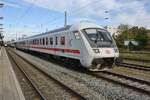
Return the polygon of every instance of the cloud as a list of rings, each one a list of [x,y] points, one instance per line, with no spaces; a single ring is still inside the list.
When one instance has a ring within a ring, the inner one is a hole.
[[[124,23],[132,25],[144,26],[145,27],[150,27],[150,14],[145,7],[145,4],[148,2],[145,0],[145,2],[136,1],[130,2],[123,4],[122,3],[122,7],[119,8],[123,9],[125,10],[121,10],[116,13],[119,13],[115,16],[113,16],[112,22],[117,23]]]
[[[18,4],[12,3],[4,1],[0,2],[2,3],[6,6],[12,7],[15,8],[23,8]]]
[[[63,11],[68,9],[68,5],[71,4],[71,0],[64,0],[63,2],[59,0],[23,0],[26,2],[31,3],[37,6],[48,9],[56,11]]]
[[[95,18],[104,19],[105,17],[109,17],[109,19],[111,19],[110,23],[113,24],[125,23],[135,25],[146,26],[150,26],[150,14],[145,7],[145,5],[150,1],[148,0],[62,0],[35,0],[24,0],[25,2],[32,3],[34,2],[34,5],[47,9],[63,13],[66,9],[68,11],[69,15],[73,16],[75,19],[75,17],[83,19],[83,17],[91,19],[97,17]],[[105,11],[108,11],[108,13],[105,13]]]

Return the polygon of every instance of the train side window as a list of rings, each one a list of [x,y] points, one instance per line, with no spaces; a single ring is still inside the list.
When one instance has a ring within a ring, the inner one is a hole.
[[[34,40],[34,45],[36,45],[36,40]]]
[[[58,39],[59,38],[55,37],[55,42],[56,46],[58,43]]]
[[[38,39],[37,38],[36,42],[37,40],[36,45],[38,45]]]
[[[48,45],[48,38],[46,38],[46,45]]]
[[[43,37],[43,45],[45,45],[45,39]]]
[[[61,45],[65,45],[65,36],[61,36],[61,37],[60,41]]]
[[[53,45],[53,39],[54,38],[50,37],[50,45]]]
[[[40,37],[40,45],[42,45],[42,39]]]
[[[37,45],[39,45],[39,39],[37,39]]]
[[[40,42],[40,38],[39,41],[39,46],[41,43]]]
[[[38,40],[36,38],[36,45],[38,45]]]
[[[35,45],[35,40],[33,40],[33,44]]]

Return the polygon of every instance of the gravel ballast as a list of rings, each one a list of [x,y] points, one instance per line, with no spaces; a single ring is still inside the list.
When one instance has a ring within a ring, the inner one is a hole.
[[[25,53],[21,52],[17,50],[15,50],[17,53],[32,63],[38,67],[42,70],[49,74],[53,77],[67,85],[74,90],[79,92],[80,93],[86,98],[90,100],[127,100],[149,100],[150,96],[147,95],[133,90],[128,88],[123,87],[119,85],[111,83],[102,79],[94,77],[85,73],[83,73],[75,71],[68,69],[65,67],[61,67],[61,66],[41,59]]]

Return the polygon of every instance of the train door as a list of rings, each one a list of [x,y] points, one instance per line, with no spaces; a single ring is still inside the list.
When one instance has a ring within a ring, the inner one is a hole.
[[[81,60],[81,56],[82,58],[81,53],[82,47],[81,38],[79,34],[81,34],[77,31],[73,31],[75,32],[69,32],[68,37],[68,43],[69,49],[73,50],[74,52],[71,54],[72,56],[73,57]],[[77,35],[77,33],[78,33],[78,34]]]
[[[53,50],[55,55],[59,55],[57,54],[58,50],[58,35],[54,35],[53,39],[54,37],[54,41],[53,48],[54,46]]]

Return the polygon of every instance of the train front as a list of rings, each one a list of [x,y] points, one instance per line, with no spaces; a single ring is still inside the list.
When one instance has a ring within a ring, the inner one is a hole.
[[[90,56],[85,55],[86,58],[83,58],[87,60],[84,62],[86,66],[88,66],[89,69],[93,71],[102,70],[102,69],[111,68],[113,67],[113,65],[118,57],[119,57],[119,52],[115,42],[113,38],[108,31],[103,28],[95,27],[92,24],[92,27],[86,27],[80,31],[83,33],[83,34],[86,41],[86,43],[85,41],[88,51],[88,55]],[[88,46],[89,44],[89,48]]]

